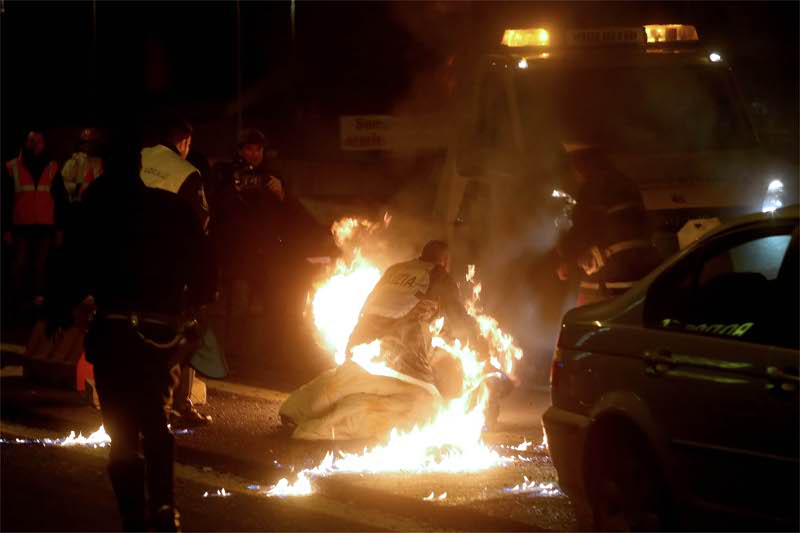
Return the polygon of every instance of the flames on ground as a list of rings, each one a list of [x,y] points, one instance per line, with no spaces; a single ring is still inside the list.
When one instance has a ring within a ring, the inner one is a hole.
[[[270,496],[290,496],[305,495],[313,493],[312,478],[337,473],[378,473],[473,472],[510,464],[517,460],[514,456],[505,456],[483,442],[481,436],[484,426],[484,409],[489,395],[483,379],[487,372],[485,359],[495,368],[511,374],[523,354],[510,335],[502,331],[496,320],[483,312],[479,304],[481,285],[475,282],[475,268],[470,266],[466,281],[472,288],[466,306],[467,312],[477,320],[482,335],[487,341],[489,354],[479,354],[466,343],[458,339],[448,341],[440,335],[445,322],[442,316],[431,325],[432,349],[443,350],[460,361],[463,371],[462,395],[444,402],[432,420],[407,432],[392,430],[386,442],[357,454],[340,452],[336,455],[330,452],[318,466],[300,471],[294,484],[285,478],[266,492]],[[390,220],[387,214],[382,224],[354,218],[343,219],[333,224],[332,231],[342,254],[321,282],[316,285],[310,297],[311,312],[322,346],[329,351],[337,364],[344,363],[348,340],[358,320],[361,308],[381,276],[381,257],[367,257],[362,245],[381,238],[380,233]],[[352,360],[374,375],[391,375],[392,371],[382,363],[380,342],[354,347]]]
[[[73,430],[67,437],[54,439],[50,438],[32,439],[23,439],[17,438],[12,440],[0,439],[0,443],[7,443],[48,446],[61,446],[65,447],[84,446],[98,448],[104,448],[111,443],[110,437],[105,431],[104,426],[101,425],[98,430],[85,437],[80,432],[77,436]]]

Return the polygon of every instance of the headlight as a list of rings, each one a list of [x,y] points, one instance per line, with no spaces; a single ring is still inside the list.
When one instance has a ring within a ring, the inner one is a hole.
[[[767,191],[762,206],[762,212],[772,212],[784,206],[785,196],[785,190],[783,182],[777,179],[771,181],[768,186]]]

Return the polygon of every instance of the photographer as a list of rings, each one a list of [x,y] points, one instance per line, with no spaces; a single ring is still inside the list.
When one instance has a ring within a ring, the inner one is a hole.
[[[246,332],[243,322],[250,309],[258,307],[270,317],[269,323],[274,324],[279,318],[278,308],[265,309],[266,303],[276,301],[276,297],[265,298],[266,294],[279,291],[286,263],[285,242],[282,237],[286,224],[286,195],[283,182],[268,170],[264,156],[266,142],[262,132],[251,129],[241,132],[236,156],[233,161],[216,164],[213,170],[212,220],[211,235],[221,270],[223,287],[227,300],[226,351],[233,359],[242,354]]]

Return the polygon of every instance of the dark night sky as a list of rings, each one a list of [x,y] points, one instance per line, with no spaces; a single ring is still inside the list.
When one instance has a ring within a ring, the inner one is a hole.
[[[798,63],[798,3],[607,3],[552,4],[546,3],[388,3],[298,2],[296,10],[296,41],[290,39],[290,2],[241,2],[242,68],[246,106],[245,121],[275,130],[299,128],[308,112],[334,120],[339,114],[392,112],[419,79],[433,79],[451,54],[465,62],[470,54],[499,39],[499,28],[516,15],[536,14],[542,21],[577,22],[634,20],[640,23],[651,17],[697,23],[703,37],[722,51],[734,67],[747,95],[765,99],[790,128],[797,129]],[[236,4],[232,2],[96,2],[97,80],[93,68],[92,2],[42,2],[5,0],[2,18],[2,118],[4,158],[14,146],[19,132],[32,123],[52,127],[77,127],[121,108],[153,114],[166,108],[177,109],[200,126],[232,119],[236,90]],[[438,98],[432,97],[426,104],[434,107]]]

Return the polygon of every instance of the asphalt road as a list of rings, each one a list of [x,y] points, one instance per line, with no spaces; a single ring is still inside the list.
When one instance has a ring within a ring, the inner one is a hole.
[[[371,442],[294,442],[279,421],[277,410],[286,393],[270,388],[211,382],[208,403],[200,409],[214,417],[213,425],[177,436],[177,492],[186,530],[463,530],[484,531],[507,530],[570,530],[576,527],[568,500],[563,495],[539,496],[529,493],[513,493],[506,490],[528,479],[549,484],[557,479],[547,453],[531,449],[521,452],[502,447],[519,445],[524,439],[538,444],[542,438],[540,418],[550,399],[545,392],[518,390],[503,405],[498,431],[484,434],[484,441],[497,447],[501,454],[518,456],[513,465],[467,474],[337,474],[313,479],[314,495],[299,497],[269,498],[262,491],[284,477],[294,480],[299,470],[317,465],[329,451],[358,452]],[[4,356],[4,374],[0,381],[2,425],[0,433],[7,442],[0,444],[2,463],[2,509],[0,527],[3,531],[106,530],[118,528],[116,509],[104,468],[107,449],[50,447],[15,443],[14,438],[63,437],[73,430],[89,434],[100,426],[100,415],[76,392],[33,386],[18,375],[11,358]],[[309,372],[290,369],[274,370],[272,378],[285,392],[302,383]],[[430,492],[449,494],[445,500],[424,501]],[[215,495],[223,488],[232,495],[224,497]]]

